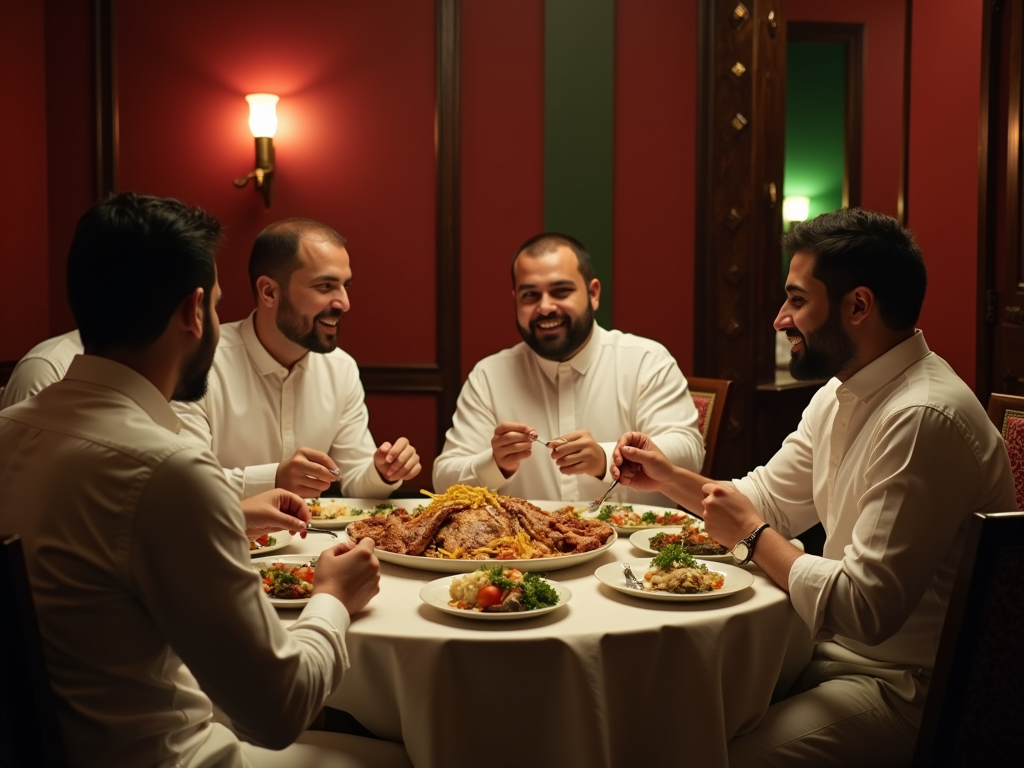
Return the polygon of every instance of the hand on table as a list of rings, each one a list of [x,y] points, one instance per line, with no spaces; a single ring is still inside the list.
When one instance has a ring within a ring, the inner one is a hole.
[[[532,444],[537,438],[537,432],[525,424],[506,422],[501,422],[495,428],[494,434],[491,440],[492,453],[495,461],[503,475],[507,478],[512,476],[518,469],[521,462],[531,456]]]
[[[291,492],[276,488],[242,500],[240,504],[246,521],[246,536],[251,540],[268,533],[286,530],[292,533],[299,533],[305,539],[307,525],[311,519],[311,513],[302,498]]]
[[[611,472],[612,477],[620,480],[621,485],[644,491],[661,491],[666,483],[672,478],[674,466],[648,435],[638,432],[628,432],[620,437],[613,451]]]
[[[551,444],[551,457],[559,467],[563,475],[579,475],[583,474],[603,479],[607,470],[607,458],[602,447],[595,441],[588,430],[576,430],[553,440]]]
[[[379,591],[379,562],[374,553],[374,540],[365,537],[356,545],[346,542],[337,544],[321,553],[317,562],[312,594],[323,592],[333,595],[344,604],[351,616],[363,609]]]
[[[706,529],[709,535],[721,544],[731,549],[742,539],[749,535],[764,522],[758,514],[750,500],[729,483],[718,483],[710,482],[703,485],[701,490],[705,495],[703,502],[704,511],[703,515]]]
[[[421,468],[420,458],[416,450],[405,437],[400,437],[394,444],[387,442],[382,443],[377,449],[374,455],[374,464],[377,471],[383,480],[388,483],[392,483],[413,478],[420,472]]]
[[[337,470],[337,465],[327,454],[314,449],[304,447],[298,449],[293,457],[279,464],[274,484],[278,488],[293,492],[305,498],[318,496],[338,477],[329,470]]]

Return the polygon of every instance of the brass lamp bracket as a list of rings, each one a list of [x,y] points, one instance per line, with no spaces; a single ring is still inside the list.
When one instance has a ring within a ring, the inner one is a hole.
[[[255,169],[243,177],[235,179],[233,183],[238,189],[246,186],[251,178],[255,181],[254,187],[263,197],[266,207],[270,208],[272,201],[275,152],[272,139],[268,137],[255,137],[256,165]]]

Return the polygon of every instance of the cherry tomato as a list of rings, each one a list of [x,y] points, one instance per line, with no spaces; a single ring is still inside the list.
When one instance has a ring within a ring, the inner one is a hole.
[[[304,567],[296,570],[294,575],[301,580],[306,582],[313,583],[314,575],[314,569],[309,567]]]
[[[483,609],[500,603],[502,598],[502,592],[499,587],[492,585],[488,585],[479,590],[477,601],[477,608]]]
[[[265,546],[269,543],[269,534],[264,534],[255,540],[258,545]]]

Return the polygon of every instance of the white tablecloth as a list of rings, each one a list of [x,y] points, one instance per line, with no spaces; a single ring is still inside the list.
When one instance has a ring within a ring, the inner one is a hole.
[[[790,607],[788,596],[753,566],[754,586],[733,596],[708,601],[668,603],[627,596],[602,585],[592,574],[602,564],[646,556],[623,537],[596,560],[549,574],[573,592],[568,605],[547,615],[518,621],[481,621],[450,616],[420,602],[421,585],[445,575],[381,563],[381,593],[354,619],[347,638],[352,667],[329,705],[349,712],[380,737],[403,741],[416,768],[450,768],[488,766],[518,768],[676,765],[693,762],[709,768],[727,765],[726,742],[758,724],[775,692],[784,693],[811,656],[810,632]],[[319,553],[334,540],[310,533],[304,542],[297,537],[281,553]],[[281,611],[286,621],[298,612]]]

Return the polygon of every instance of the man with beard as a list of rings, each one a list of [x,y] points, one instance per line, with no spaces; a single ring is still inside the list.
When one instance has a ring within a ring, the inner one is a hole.
[[[973,513],[1004,512],[1017,506],[1006,446],[970,388],[929,348],[916,324],[925,294],[926,274],[921,254],[910,233],[889,217],[858,210],[840,210],[794,226],[782,243],[793,256],[786,288],[787,298],[774,324],[792,340],[792,374],[799,379],[832,379],[815,394],[799,425],[768,464],[731,483],[715,482],[672,464],[647,434],[624,434],[615,449],[616,474],[630,487],[662,491],[689,509],[703,509],[707,530],[742,562],[753,561],[785,591],[817,642],[813,658],[785,700],[772,706],[755,730],[730,742],[729,766],[849,765],[909,765],[968,521]],[[822,558],[805,554],[787,541],[820,522],[827,534]]]
[[[312,598],[288,631],[263,593],[260,575],[252,568],[246,536],[269,530],[303,531],[310,514],[296,495],[278,489],[239,503],[212,453],[179,434],[180,426],[168,400],[201,398],[218,339],[216,252],[220,228],[215,218],[175,201],[124,192],[92,207],[78,223],[67,261],[69,301],[80,331],[85,353],[74,358],[63,379],[0,415],[0,530],[20,533],[66,760],[70,766],[101,765],[110,768],[161,765],[189,767],[348,764],[338,750],[352,747],[403,759],[400,746],[317,733],[279,756],[262,747],[281,749],[297,739],[338,685],[349,663],[344,639],[351,617],[378,592],[379,566],[369,546],[339,545],[320,554]],[[214,701],[233,724],[234,731],[212,721]]]
[[[457,483],[485,485],[512,496],[537,499],[584,500],[600,496],[608,486],[611,451],[623,431],[637,429],[654,433],[677,464],[699,470],[704,458],[703,439],[697,427],[697,413],[684,378],[675,360],[661,344],[641,337],[600,328],[593,317],[600,300],[600,283],[595,277],[589,254],[577,240],[562,234],[544,233],[530,239],[516,251],[512,264],[513,296],[522,343],[479,361],[463,387],[443,452],[434,464],[433,481],[438,490]],[[617,488],[613,499],[662,505],[666,499],[660,495]]]
[[[350,306],[347,290],[353,276],[345,239],[331,228],[314,220],[293,218],[273,223],[257,236],[251,253],[248,271],[257,309],[246,319],[223,326],[206,396],[196,402],[176,407],[187,431],[216,454],[231,484],[241,498],[276,487],[314,498],[337,478],[346,497],[385,498],[421,470],[418,453],[405,437],[376,446],[368,428],[368,416],[356,361],[338,347],[339,323]]]

